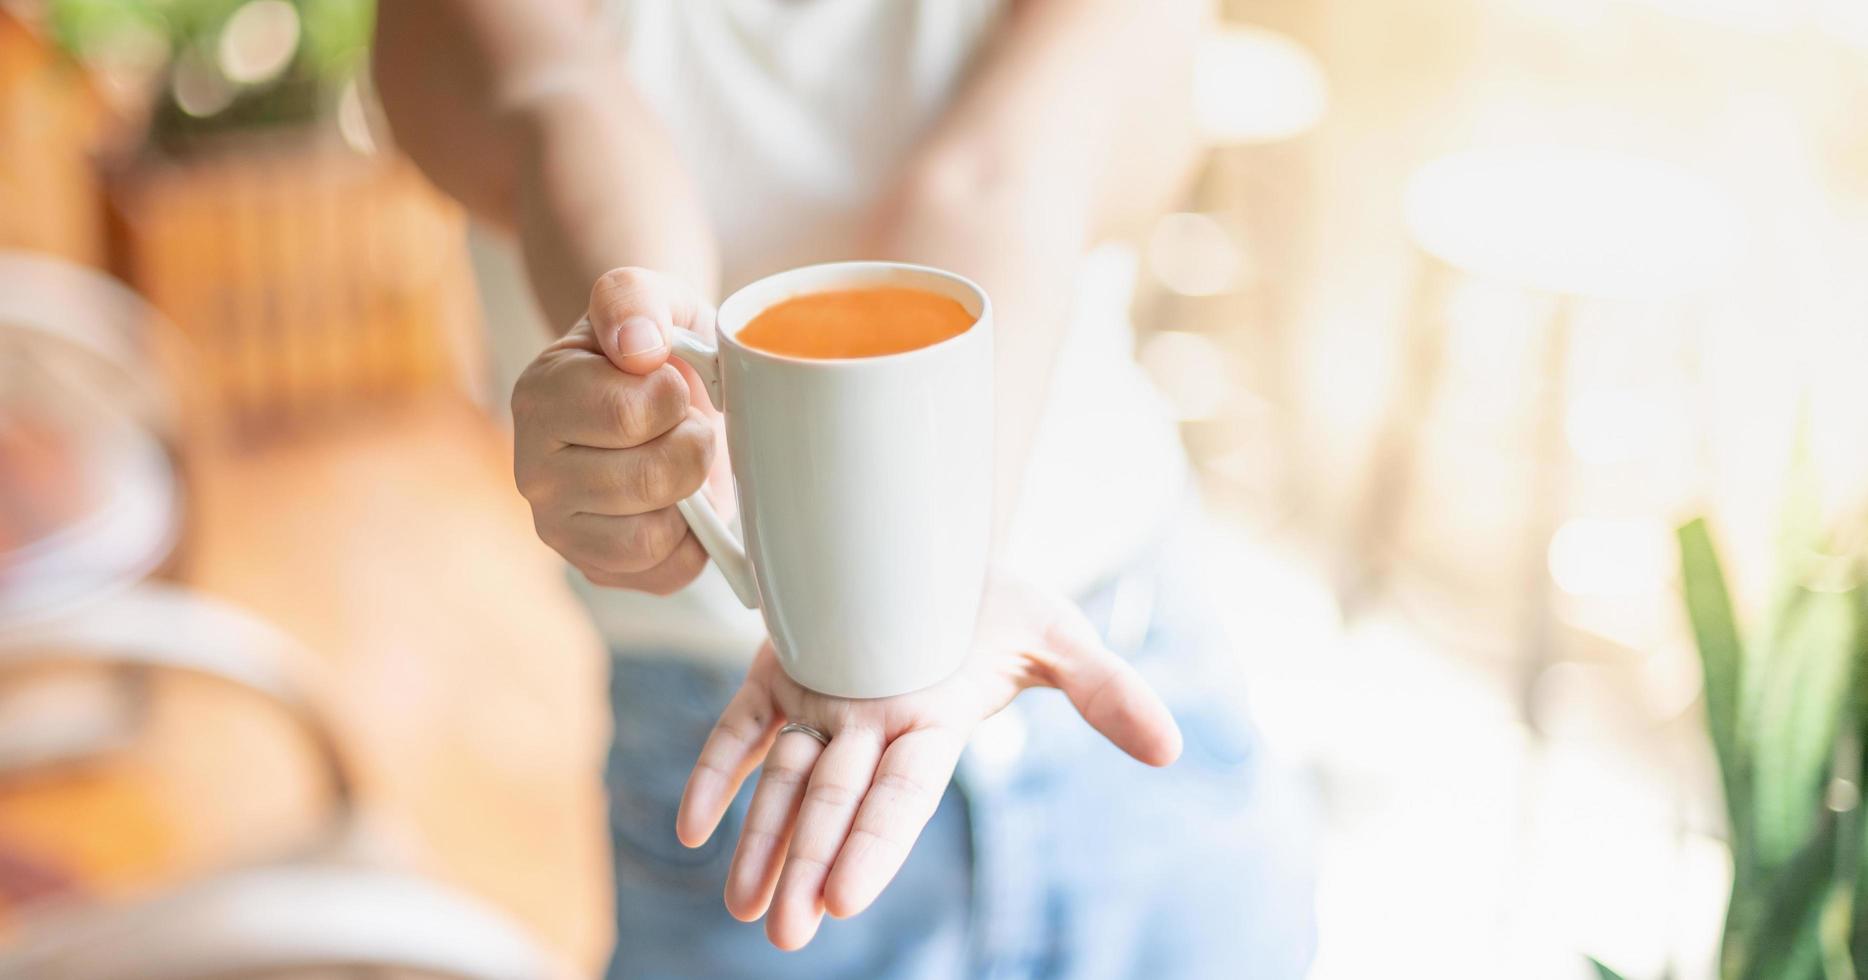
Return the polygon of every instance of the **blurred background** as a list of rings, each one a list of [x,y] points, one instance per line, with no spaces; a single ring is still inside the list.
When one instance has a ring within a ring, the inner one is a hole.
[[[1864,677],[1863,554],[1868,472],[1868,5],[1839,0],[1228,0],[1196,65],[1196,108],[1210,150],[1181,208],[1097,249],[1084,273],[1085,296],[1133,308],[1139,358],[1174,405],[1222,536],[1212,558],[1254,707],[1273,748],[1315,782],[1324,804],[1318,977],[1852,976],[1868,930],[1856,930]],[[369,0],[0,0],[0,970],[21,976],[199,976],[364,964],[451,976],[588,975],[607,951],[609,903],[600,787],[602,652],[516,493],[484,351],[463,217],[388,146],[366,75]]]

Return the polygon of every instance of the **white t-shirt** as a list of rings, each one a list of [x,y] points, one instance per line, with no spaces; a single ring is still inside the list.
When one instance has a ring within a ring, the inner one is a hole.
[[[992,0],[634,0],[605,8],[619,54],[643,96],[664,120],[703,195],[721,251],[723,293],[772,272],[825,260],[854,258],[856,222],[916,140],[946,104],[1000,10]],[[1070,594],[1107,578],[1162,533],[1185,492],[1186,467],[1170,413],[1132,359],[1133,336],[1126,317],[1137,267],[1131,250],[1109,247],[1091,253],[1081,267],[1072,322],[1058,358],[1018,511],[1002,561]],[[712,567],[691,586],[666,598],[577,584],[601,630],[619,652],[673,652],[724,660],[745,660],[764,634],[758,614],[742,608]],[[475,259],[503,392],[550,333],[526,294],[521,267],[512,246],[475,230]]]

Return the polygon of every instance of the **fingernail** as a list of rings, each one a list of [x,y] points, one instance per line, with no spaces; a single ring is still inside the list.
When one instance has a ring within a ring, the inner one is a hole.
[[[664,346],[661,332],[653,320],[642,316],[632,316],[625,319],[618,328],[615,347],[621,357],[626,357],[657,352]]]

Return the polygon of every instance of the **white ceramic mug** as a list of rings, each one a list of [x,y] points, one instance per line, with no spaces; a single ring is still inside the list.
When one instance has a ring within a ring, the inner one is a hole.
[[[978,286],[958,275],[926,267],[886,262],[842,262],[800,268],[761,279],[736,291],[718,308],[718,347],[677,329],[673,352],[694,367],[725,416],[728,447],[745,538],[743,546],[699,491],[678,506],[743,603],[760,609],[781,665],[793,680],[820,693],[861,698],[892,696],[932,685],[957,670],[969,650],[987,570],[992,506],[992,327],[989,300]],[[759,312],[801,294],[867,286],[905,286],[951,297],[975,319],[967,331],[927,347],[881,356],[845,359],[805,359],[742,346],[736,336]]]

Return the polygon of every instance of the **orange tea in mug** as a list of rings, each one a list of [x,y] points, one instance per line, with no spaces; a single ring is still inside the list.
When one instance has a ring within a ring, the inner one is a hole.
[[[737,340],[748,347],[773,354],[804,359],[856,359],[895,354],[930,346],[965,332],[977,319],[952,298],[910,287],[878,286],[807,293],[782,301],[761,312],[737,333]]]

